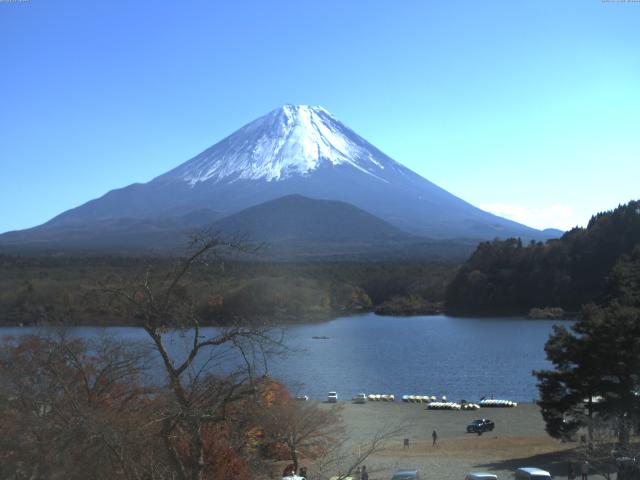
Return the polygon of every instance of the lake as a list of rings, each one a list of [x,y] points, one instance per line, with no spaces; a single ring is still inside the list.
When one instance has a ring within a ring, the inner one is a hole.
[[[550,364],[545,359],[544,345],[554,324],[571,325],[572,321],[530,320],[523,318],[461,318],[445,316],[401,317],[385,317],[371,314],[339,318],[327,322],[284,327],[289,345],[300,351],[289,353],[286,358],[274,358],[269,363],[270,375],[284,382],[293,394],[305,394],[317,399],[325,399],[328,391],[336,389],[341,399],[349,399],[358,392],[401,395],[410,394],[446,396],[450,399],[476,401],[484,396],[509,399],[521,402],[538,398],[536,380],[531,374],[532,370],[548,368]],[[89,337],[105,334],[112,337],[146,341],[145,333],[141,329],[130,327],[76,327],[71,330],[74,335]],[[0,328],[0,335],[14,335],[34,332],[35,328]],[[186,340],[175,333],[171,336],[170,347],[178,353]],[[329,337],[320,340],[312,337]]]

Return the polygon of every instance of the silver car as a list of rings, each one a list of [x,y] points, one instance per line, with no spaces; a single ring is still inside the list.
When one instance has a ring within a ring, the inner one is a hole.
[[[471,472],[473,473],[469,473],[465,476],[465,480],[498,480],[497,475],[489,473],[483,472]]]
[[[359,404],[363,404],[367,402],[367,397],[365,393],[360,393],[355,396],[352,398],[353,403]]]
[[[418,470],[408,470],[402,469],[404,470],[396,470],[393,475],[391,480],[419,480],[420,478]]]

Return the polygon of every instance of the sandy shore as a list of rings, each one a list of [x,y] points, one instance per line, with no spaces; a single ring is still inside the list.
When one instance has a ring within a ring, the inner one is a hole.
[[[544,424],[537,405],[531,404],[522,404],[515,408],[482,409],[478,411],[443,411],[427,410],[426,405],[397,402],[370,402],[360,405],[349,402],[340,402],[348,436],[353,442],[354,449],[385,427],[404,427],[403,433],[389,441],[385,449],[369,458],[366,463],[372,480],[389,480],[395,468],[417,468],[420,472],[422,480],[463,480],[466,473],[484,471],[497,474],[499,479],[513,479],[513,470],[518,467],[533,466],[548,470],[557,478],[566,478],[568,460],[578,458],[580,449],[577,443],[563,443],[548,436],[544,429]],[[496,425],[496,430],[480,435],[466,433],[466,427],[472,420],[483,417],[492,419]],[[437,446],[433,447],[431,435],[435,429],[438,436]],[[403,448],[403,438],[409,438],[410,448]],[[323,408],[331,408],[328,404],[322,403]]]

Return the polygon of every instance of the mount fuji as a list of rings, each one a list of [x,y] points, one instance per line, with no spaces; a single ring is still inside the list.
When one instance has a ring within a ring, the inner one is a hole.
[[[0,235],[0,247],[17,246],[51,248],[75,247],[90,248],[96,242],[108,243],[115,250],[123,248],[163,245],[191,228],[211,224],[250,207],[290,195],[343,202],[362,210],[407,235],[435,239],[489,239],[516,236],[528,239],[546,239],[550,234],[488,213],[451,194],[392,159],[343,124],[324,108],[301,105],[285,105],[253,121],[188,161],[144,184],[134,184],[108,192],[103,196],[60,214],[43,225],[29,229]]]

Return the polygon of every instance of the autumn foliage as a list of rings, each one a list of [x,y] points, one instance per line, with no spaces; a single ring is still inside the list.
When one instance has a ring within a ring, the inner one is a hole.
[[[5,338],[0,347],[0,418],[3,434],[0,440],[0,477],[11,479],[154,479],[173,479],[172,467],[161,440],[160,432],[163,415],[170,411],[172,399],[165,387],[147,386],[146,368],[149,363],[148,350],[139,345],[129,345],[105,339],[93,342],[57,337],[24,336],[17,338]],[[275,380],[266,377],[253,382],[254,395],[228,405],[223,420],[203,426],[202,435],[205,467],[201,478],[246,480],[269,478],[271,459],[289,459],[286,448],[266,448],[274,437],[260,412],[286,411],[294,405],[286,388]],[[173,433],[173,444],[186,466],[191,463],[188,432],[177,427]]]

